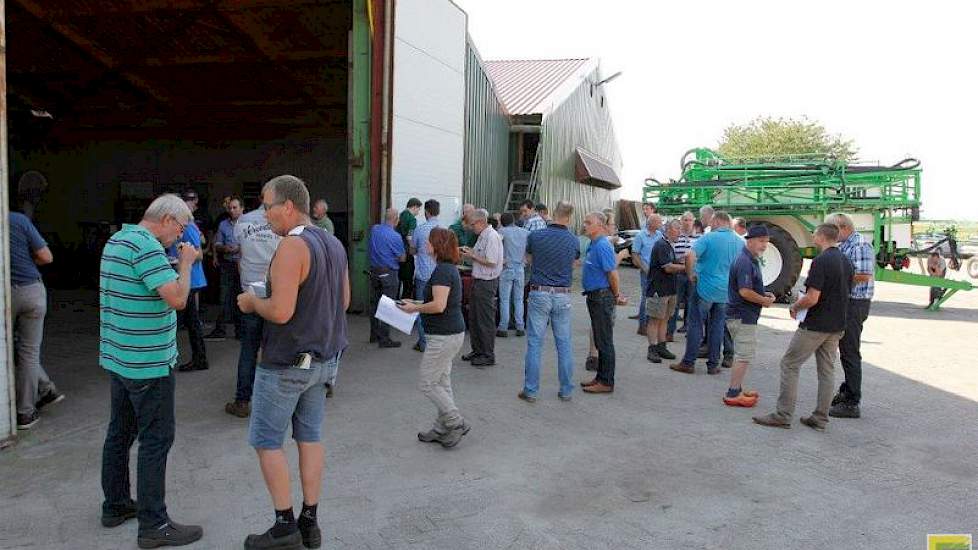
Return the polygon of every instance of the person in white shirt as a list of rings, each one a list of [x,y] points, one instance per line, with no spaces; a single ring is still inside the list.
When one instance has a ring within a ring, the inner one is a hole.
[[[494,346],[496,328],[495,317],[495,299],[498,289],[500,276],[504,267],[504,250],[501,236],[488,224],[488,212],[484,209],[476,209],[470,213],[466,222],[478,236],[475,248],[461,247],[462,257],[471,260],[473,267],[472,272],[473,282],[469,303],[469,328],[472,351],[468,354],[462,356],[463,360],[471,361],[472,365],[479,367],[495,365]]]

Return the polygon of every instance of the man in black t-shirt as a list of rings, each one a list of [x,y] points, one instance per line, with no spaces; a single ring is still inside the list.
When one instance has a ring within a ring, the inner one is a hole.
[[[661,363],[662,359],[674,359],[677,357],[667,349],[666,336],[668,321],[676,310],[677,300],[677,273],[685,271],[684,264],[677,263],[673,244],[679,237],[681,223],[677,220],[671,220],[665,227],[665,238],[656,239],[651,251],[647,285],[644,290],[648,320],[646,333],[648,342],[647,360],[654,363]]]
[[[799,418],[802,423],[816,430],[823,431],[828,423],[828,413],[834,390],[833,369],[838,350],[838,343],[845,329],[846,313],[853,276],[853,265],[837,247],[838,229],[835,225],[822,224],[815,230],[814,241],[821,252],[812,262],[806,282],[806,293],[789,308],[792,318],[803,317],[781,361],[781,388],[776,411],[765,416],[752,418],[756,423],[767,426],[789,428],[797,397],[797,386],[800,366],[814,354],[816,358],[818,378],[818,394],[816,407],[811,416]]]

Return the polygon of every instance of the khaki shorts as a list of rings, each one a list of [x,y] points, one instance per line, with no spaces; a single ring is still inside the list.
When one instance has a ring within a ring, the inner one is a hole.
[[[668,296],[655,296],[646,298],[646,313],[651,319],[660,320],[666,320],[670,318],[676,309],[677,299],[677,295],[670,295]]]
[[[740,319],[727,319],[726,326],[734,343],[734,361],[750,363],[754,361],[756,350],[756,336],[757,324],[743,324]]]

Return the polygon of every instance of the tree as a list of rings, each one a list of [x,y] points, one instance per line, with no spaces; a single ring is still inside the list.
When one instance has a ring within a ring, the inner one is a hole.
[[[811,154],[833,157],[848,161],[854,159],[857,151],[852,140],[845,139],[840,135],[830,135],[822,125],[804,118],[797,120],[789,118],[774,118],[761,116],[744,125],[732,125],[726,128],[718,149],[721,156],[731,159]]]

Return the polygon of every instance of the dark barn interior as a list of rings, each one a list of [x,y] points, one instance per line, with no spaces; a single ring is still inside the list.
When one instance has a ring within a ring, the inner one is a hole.
[[[96,280],[101,243],[119,223],[136,221],[152,196],[193,186],[202,198],[198,217],[206,223],[218,216],[222,197],[233,194],[244,197],[246,211],[256,206],[261,184],[272,176],[289,172],[305,179],[314,198],[326,198],[340,239],[346,242],[349,195],[348,140],[349,51],[352,5],[344,0],[6,0],[7,76],[11,208],[29,211],[58,259],[45,276],[50,287],[91,286]]]

